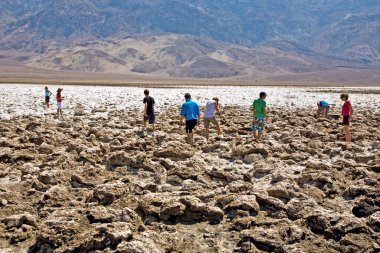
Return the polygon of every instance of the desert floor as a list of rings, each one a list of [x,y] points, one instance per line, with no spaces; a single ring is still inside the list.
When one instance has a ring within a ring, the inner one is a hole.
[[[63,86],[65,120],[55,119],[55,103],[48,109],[43,108],[43,85],[0,85],[0,252],[9,252],[183,252],[380,252],[380,236],[380,88],[365,88],[235,87],[205,87],[151,88],[151,94],[157,102],[157,130],[155,136],[141,134],[143,88],[87,86]],[[208,143],[204,136],[202,125],[197,128],[194,148],[186,145],[184,128],[178,124],[179,110],[185,92],[190,92],[202,107],[207,99],[218,96],[223,107],[218,119],[222,126],[223,136],[217,136],[213,128]],[[251,119],[249,107],[260,91],[266,91],[270,118],[263,140],[256,142],[250,132]],[[355,112],[351,126],[354,143],[345,143],[339,116],[341,102],[338,95],[343,92],[350,93]],[[321,99],[327,100],[334,105],[327,119],[315,119],[316,102]],[[48,86],[55,93],[57,86]]]

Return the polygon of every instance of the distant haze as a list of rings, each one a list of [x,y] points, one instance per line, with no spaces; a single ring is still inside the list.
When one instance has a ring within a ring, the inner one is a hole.
[[[291,78],[308,75],[312,80],[317,72],[322,75],[328,71],[340,71],[347,69],[366,70],[372,79],[380,68],[380,1],[375,0],[241,0],[84,0],[0,0],[0,36],[1,64],[19,64],[50,69],[75,71],[129,73],[170,77],[220,78],[235,77],[250,79],[263,78]]]

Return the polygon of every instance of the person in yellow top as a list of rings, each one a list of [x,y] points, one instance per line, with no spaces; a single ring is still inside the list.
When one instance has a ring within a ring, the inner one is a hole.
[[[265,120],[267,119],[267,115],[266,102],[265,100],[267,95],[265,92],[260,92],[259,96],[260,96],[258,99],[254,100],[253,105],[253,121],[252,128],[253,134],[255,139],[260,139],[265,126]]]

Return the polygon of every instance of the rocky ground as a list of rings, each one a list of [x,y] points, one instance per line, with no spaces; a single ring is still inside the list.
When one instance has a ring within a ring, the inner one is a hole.
[[[137,252],[287,252],[291,253],[312,252],[380,252],[380,198],[379,194],[380,176],[380,114],[357,108],[352,128],[354,144],[346,144],[336,114],[327,119],[315,119],[310,109],[271,108],[271,118],[264,141],[255,142],[249,132],[250,120],[246,107],[225,107],[220,119],[224,133],[219,139],[213,129],[208,143],[199,128],[196,134],[194,149],[185,143],[184,129],[178,125],[178,107],[172,107],[161,111],[157,118],[159,129],[155,137],[141,135],[141,112],[137,110],[111,110],[103,116],[79,115],[60,121],[51,116],[26,116],[10,120],[2,120],[0,126],[0,247],[3,252]]]

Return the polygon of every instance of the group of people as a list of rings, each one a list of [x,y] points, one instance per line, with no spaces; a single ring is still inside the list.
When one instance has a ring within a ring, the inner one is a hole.
[[[62,93],[63,89],[62,88],[58,88],[56,96],[57,106],[57,114],[58,118],[63,118],[62,106],[62,102],[64,98],[61,93]],[[45,101],[44,105],[48,108],[50,108],[50,98],[53,93],[49,90],[47,86],[45,86],[45,91],[44,98],[45,96]]]
[[[198,125],[200,125],[200,114],[199,105],[191,99],[191,95],[187,92],[185,95],[185,103],[182,104],[180,115],[180,124],[183,125],[185,124],[185,128],[187,135],[187,143],[193,146],[194,132],[194,128]],[[215,114],[220,114],[220,109],[219,100],[216,96],[213,99],[206,102],[206,107],[203,120],[205,129],[206,138],[209,139],[209,130],[211,122],[216,126],[218,135],[221,135],[221,130],[220,125],[216,118]],[[144,106],[144,132],[147,131],[146,127],[148,122],[152,127],[152,135],[155,136],[155,115],[154,108],[155,102],[154,98],[149,95],[149,90],[144,90],[144,94],[145,96],[143,100]]]
[[[341,93],[340,98],[344,103],[342,107],[341,114],[343,116],[343,120],[342,122],[344,130],[346,142],[351,142],[352,140],[351,132],[350,131],[349,126],[352,119],[353,110],[354,111],[350,101],[348,100],[349,96],[348,94],[342,94]],[[326,118],[327,118],[330,107],[331,107],[329,103],[323,100],[317,102],[318,109],[317,110],[317,115],[318,119],[322,115]]]
[[[181,125],[185,124],[185,128],[187,135],[187,143],[193,146],[194,132],[194,128],[200,125],[201,120],[200,115],[199,105],[191,99],[191,95],[187,92],[184,97],[185,101],[182,105],[180,113],[180,123]],[[266,100],[267,94],[264,92],[260,92],[259,97],[253,101],[252,108],[252,116],[253,120],[251,129],[255,139],[260,139],[265,128],[265,124],[268,119]],[[205,131],[206,139],[209,140],[209,129],[211,123],[215,125],[219,136],[222,133],[220,125],[216,117],[216,114],[220,115],[221,111],[218,97],[215,97],[211,100],[206,101],[206,107],[203,120]],[[348,94],[342,94],[340,97],[344,103],[342,107],[343,124],[346,142],[351,142],[351,134],[349,128],[350,122],[352,118],[353,110],[352,106],[348,98]],[[153,126],[153,136],[154,134],[154,129],[155,119],[153,105],[154,107],[154,99],[149,96],[149,90],[144,90],[145,97],[143,101],[145,105],[144,112],[144,131],[146,131],[146,124],[148,120]],[[319,101],[318,104],[317,117],[320,117],[322,113],[327,117],[330,106],[326,101]]]
[[[185,101],[182,105],[180,113],[180,117],[179,121],[181,125],[185,125],[185,130],[187,134],[187,143],[193,146],[194,134],[194,128],[200,125],[201,120],[199,106],[195,101],[193,101],[190,94],[186,93],[184,97]],[[268,120],[267,106],[265,100],[268,95],[264,92],[260,92],[259,97],[253,101],[252,108],[252,124],[251,129],[255,139],[260,139],[265,128],[266,121]],[[215,125],[218,135],[222,134],[221,128],[216,116],[221,114],[221,110],[218,97],[214,97],[213,99],[206,101],[206,105],[203,120],[206,138],[209,139],[210,126],[211,124]],[[155,107],[155,102],[154,98],[150,96],[149,90],[145,89],[144,92],[144,97],[143,101],[144,107],[143,116],[144,132],[147,132],[147,123],[149,123],[152,127],[151,135],[155,136],[155,129],[156,119],[154,105]],[[343,124],[346,142],[351,142],[351,135],[349,127],[353,112],[353,108],[348,98],[348,94],[341,94],[340,98],[344,103],[342,107],[341,115],[343,116]],[[327,118],[330,107],[329,103],[325,101],[318,101],[317,117],[321,117],[321,115]],[[63,118],[62,107],[62,102],[64,98],[62,94],[63,89],[59,88],[56,93],[57,109],[58,118]],[[46,86],[45,89],[45,104],[48,109],[50,105],[50,97],[52,94]]]

